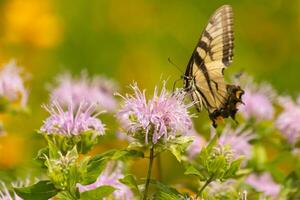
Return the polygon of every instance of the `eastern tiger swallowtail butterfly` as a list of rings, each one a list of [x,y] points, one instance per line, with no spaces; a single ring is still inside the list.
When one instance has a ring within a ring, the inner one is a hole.
[[[210,119],[211,119],[215,128],[217,125],[215,120],[231,117],[234,121],[237,110],[237,104],[242,103],[242,96],[245,92],[239,86],[227,84],[224,79],[224,69],[229,66],[232,61],[233,55],[234,40],[233,29],[233,18],[232,7],[228,5],[224,5],[215,11],[209,20],[207,25],[201,36],[199,41],[196,46],[188,63],[185,74],[183,77],[184,81],[184,88],[187,93],[189,93],[192,99],[195,103],[196,108],[199,112],[203,107],[208,111]]]

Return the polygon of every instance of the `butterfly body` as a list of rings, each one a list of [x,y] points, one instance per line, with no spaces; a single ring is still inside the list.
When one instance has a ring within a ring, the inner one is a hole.
[[[230,117],[234,119],[237,111],[237,104],[242,102],[241,98],[244,92],[239,86],[226,84],[224,77],[224,70],[229,66],[232,61],[233,55],[233,43],[234,39],[233,34],[233,19],[232,8],[228,5],[224,5],[217,10],[211,17],[196,46],[188,63],[184,77],[184,87],[186,92],[190,94],[191,98],[195,104],[197,110],[200,111],[203,107],[208,111],[210,119],[213,121],[213,124],[216,128],[216,120],[220,118],[226,118]]]

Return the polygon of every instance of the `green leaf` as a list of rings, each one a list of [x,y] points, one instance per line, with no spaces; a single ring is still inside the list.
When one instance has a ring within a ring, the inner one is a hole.
[[[144,157],[144,153],[142,151],[132,150],[119,150],[121,151],[116,151],[112,157],[112,159],[117,160],[123,159],[129,157],[142,158]]]
[[[154,199],[159,200],[176,200],[180,199],[177,195],[171,194],[161,191],[157,192],[154,194]]]
[[[158,181],[154,180],[150,180],[150,183],[156,187],[159,191],[155,193],[153,199],[158,200],[186,200],[190,199],[186,194],[182,194],[178,192],[175,188],[170,187]]]
[[[54,143],[49,137],[50,136],[45,136],[47,140],[49,149],[49,158],[54,159],[56,159],[60,157],[59,152],[58,154],[59,150],[55,144]]]
[[[49,157],[49,148],[47,147],[40,149],[37,154],[37,156],[33,159],[43,168],[45,168],[46,167],[44,163],[45,163],[46,159],[46,157]]]
[[[173,145],[169,147],[168,150],[176,157],[177,161],[181,162],[181,157],[182,153],[179,148],[176,147],[178,146]]]
[[[158,189],[164,192],[175,195],[176,196],[180,196],[181,194],[174,188],[168,186],[156,180],[151,179],[150,182],[150,183]]]
[[[225,179],[232,178],[234,175],[235,177],[235,175],[239,169],[242,161],[243,161],[243,158],[239,158],[237,159],[232,162],[230,167],[226,172],[223,178]]]
[[[186,169],[184,173],[186,175],[191,175],[202,176],[200,172],[194,167],[190,165],[186,168]]]
[[[93,190],[88,191],[81,193],[80,198],[80,200],[99,200],[103,198],[108,196],[109,195],[113,192],[114,192],[115,188],[114,188],[110,186],[101,186]]]
[[[14,190],[18,196],[24,199],[25,200],[47,200],[52,197],[56,195],[59,191],[59,190],[55,188],[55,187],[51,181],[43,180],[45,181],[40,181],[32,186],[20,188],[14,188]]]
[[[104,169],[108,160],[113,156],[116,151],[117,150],[111,150],[100,154],[96,155],[89,160],[87,164],[87,169],[82,181],[79,182],[84,185],[90,184],[96,181],[99,175]]]
[[[181,136],[176,138],[172,140],[171,140],[165,145],[163,146],[167,146],[166,148],[174,155],[179,162],[181,162],[182,154],[185,153],[186,149],[193,140],[193,137],[189,136]]]
[[[127,175],[123,178],[118,180],[122,183],[126,185],[133,190],[138,194],[140,195],[140,193],[136,179],[133,175],[129,174]]]
[[[217,157],[210,163],[208,170],[213,174],[218,175],[216,174],[221,174],[226,170],[228,166],[225,158],[223,155],[221,155]]]

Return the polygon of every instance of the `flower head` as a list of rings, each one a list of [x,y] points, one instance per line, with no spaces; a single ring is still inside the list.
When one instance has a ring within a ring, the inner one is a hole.
[[[295,102],[289,97],[283,97],[279,98],[279,102],[284,109],[279,115],[276,121],[275,125],[288,140],[291,144],[293,144],[300,140],[300,95],[297,100],[297,102]]]
[[[224,128],[224,129],[218,141],[218,144],[222,146],[230,146],[231,149],[234,154],[234,157],[244,156],[248,159],[250,159],[252,150],[252,147],[250,143],[249,145],[249,141],[254,138],[253,133],[249,130],[243,131],[244,127],[242,126],[241,126],[234,130],[228,125]],[[216,131],[214,129],[211,131]],[[213,132],[213,136],[215,133]]]
[[[96,182],[93,183],[89,185],[85,185],[77,184],[78,187],[80,192],[82,192],[92,190],[104,185],[108,185],[113,187],[116,189],[113,193],[114,198],[120,200],[129,200],[133,199],[133,194],[131,190],[125,185],[120,182],[119,183],[119,179],[122,179],[124,176],[122,172],[123,170],[123,163],[119,162],[115,162],[111,161],[107,165],[105,169],[97,179]]]
[[[193,141],[187,149],[187,152],[190,159],[191,157],[191,159],[195,157],[199,152],[200,154],[200,152],[202,148],[206,143],[205,138],[204,138],[198,134],[194,128],[192,128],[188,133],[187,131],[187,135],[195,137]]]
[[[158,88],[156,87],[152,98],[147,101],[145,94],[145,90],[141,92],[136,83],[132,85],[133,92],[134,90],[134,95],[128,95],[128,94],[124,97],[125,104],[117,114],[117,117],[120,121],[122,125],[128,133],[134,136],[136,133],[141,132],[146,135],[144,136],[146,145],[150,139],[153,144],[157,144],[158,140],[162,138],[167,139],[175,137],[178,132],[185,132],[192,127],[192,122],[187,108],[192,105],[184,105],[184,96],[185,96],[183,92],[177,91],[173,94],[167,91],[164,84],[159,95],[158,92]]]
[[[102,122],[96,117],[99,113],[92,115],[95,111],[95,106],[92,104],[87,104],[81,103],[78,108],[74,109],[71,103],[66,111],[61,107],[59,103],[54,101],[48,106],[43,107],[48,111],[50,115],[44,122],[44,123],[40,129],[41,132],[48,134],[59,134],[67,136],[78,135],[82,133],[87,131],[91,131],[98,135],[104,135],[104,126]]]
[[[245,93],[243,96],[243,102],[245,103],[239,106],[239,110],[245,119],[254,118],[258,121],[266,120],[270,120],[273,119],[274,115],[274,110],[272,102],[276,95],[270,84],[265,83],[259,84],[260,85],[255,84],[252,78],[246,75],[245,74],[244,78],[242,77],[241,83],[240,83],[244,89]]]
[[[97,109],[99,110],[114,111],[117,107],[117,102],[113,95],[117,88],[116,83],[102,76],[96,76],[92,78],[88,77],[87,73],[83,72],[79,78],[74,78],[68,73],[58,76],[56,82],[57,82],[57,86],[51,89],[51,101],[58,101],[62,106],[66,106],[72,103],[76,108],[83,101],[93,104],[97,104]]]
[[[249,175],[246,180],[246,183],[250,185],[256,190],[260,192],[263,192],[266,196],[270,196],[274,198],[279,194],[280,190],[280,185],[274,182],[271,175],[268,173],[264,173],[260,175],[252,174]]]
[[[11,103],[12,102],[20,101],[21,106],[25,106],[27,102],[28,94],[27,90],[25,89],[24,82],[21,76],[22,70],[22,68],[19,68],[16,64],[16,62],[12,60],[7,64],[0,70],[0,97],[4,97],[8,99]]]

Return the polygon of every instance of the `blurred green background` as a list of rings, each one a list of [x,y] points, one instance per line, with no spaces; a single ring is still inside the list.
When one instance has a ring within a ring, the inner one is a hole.
[[[32,76],[27,82],[30,91],[29,104],[31,115],[1,116],[9,135],[0,138],[0,179],[9,176],[33,174],[38,167],[33,164],[32,159],[39,148],[45,145],[42,138],[35,133],[48,114],[41,108],[41,104],[47,102],[49,97],[46,85],[53,82],[55,76],[67,70],[78,75],[82,69],[87,69],[90,74],[102,74],[114,79],[119,83],[121,92],[129,91],[127,86],[135,80],[143,88],[153,91],[154,85],[160,84],[162,79],[169,79],[169,87],[182,73],[168,62],[168,56],[184,71],[189,58],[196,43],[208,19],[215,9],[224,4],[229,4],[233,6],[235,21],[235,53],[234,62],[226,72],[227,77],[242,70],[254,76],[256,80],[271,82],[278,91],[295,95],[299,92],[300,50],[300,0],[250,0],[240,1],[190,0],[186,1],[178,0],[84,0],[0,0],[0,63],[4,64],[14,57]],[[176,166],[173,157],[168,157],[163,161],[165,176],[172,179]],[[100,151],[115,145],[103,142],[99,146]],[[137,173],[142,176],[146,173],[142,167]],[[112,124],[111,117],[106,117],[106,124]],[[108,126],[109,132],[113,134],[114,128]],[[202,126],[198,119],[198,128]],[[123,147],[127,144],[117,144]]]

